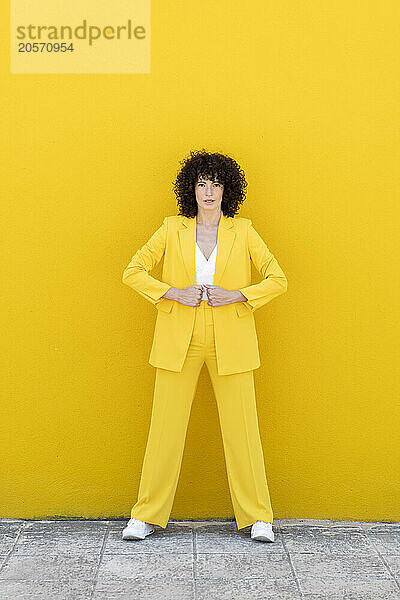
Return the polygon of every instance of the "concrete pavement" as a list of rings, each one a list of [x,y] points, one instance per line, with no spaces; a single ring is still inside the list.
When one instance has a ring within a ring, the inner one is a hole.
[[[238,532],[235,521],[170,521],[165,531],[156,525],[156,531],[144,540],[123,541],[121,536],[127,520],[61,520],[47,521],[0,519],[0,600],[7,600],[170,600],[261,600],[273,598],[277,600],[400,600],[400,523],[316,520],[274,520],[275,543],[250,540],[250,526]]]

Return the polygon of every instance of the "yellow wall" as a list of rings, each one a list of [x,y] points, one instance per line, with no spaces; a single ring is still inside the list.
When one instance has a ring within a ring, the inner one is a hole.
[[[152,0],[152,72],[148,75],[10,75],[8,51],[2,54],[2,101],[1,174],[3,241],[1,312],[4,316],[1,354],[3,369],[1,425],[2,479],[0,517],[127,517],[136,498],[149,423],[155,370],[147,363],[156,315],[153,307],[121,282],[122,272],[133,254],[160,224],[164,216],[178,213],[171,185],[181,160],[193,148],[230,153],[244,167],[249,184],[247,200],[239,215],[250,218],[277,257],[289,281],[288,293],[265,306],[256,315],[262,366],[255,373],[261,435],[275,519],[292,517],[399,521],[399,290],[398,195],[399,133],[398,2],[254,2],[236,6],[229,0],[175,3]],[[233,518],[217,412],[205,366],[193,407],[179,484],[171,518]],[[1,23],[6,40],[9,14],[3,4]]]

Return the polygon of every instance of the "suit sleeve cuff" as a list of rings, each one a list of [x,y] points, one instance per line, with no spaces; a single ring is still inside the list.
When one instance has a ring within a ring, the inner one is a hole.
[[[159,290],[156,294],[153,295],[153,299],[155,303],[156,304],[162,300],[166,299],[162,297],[164,296],[164,295],[171,287],[172,286],[163,282],[158,282],[160,283]]]
[[[245,289],[246,291],[246,288],[239,289],[239,290],[247,299],[247,301],[242,301],[242,304],[247,307],[250,311],[253,311],[254,309],[254,304],[249,300],[247,296],[244,292]]]

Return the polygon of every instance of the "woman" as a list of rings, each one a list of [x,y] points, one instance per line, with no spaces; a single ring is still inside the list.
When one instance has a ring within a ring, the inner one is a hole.
[[[251,539],[274,541],[272,526],[273,514],[265,472],[263,453],[258,426],[253,371],[261,365],[253,311],[287,290],[287,280],[275,258],[254,228],[251,220],[234,216],[244,199],[246,183],[243,172],[231,157],[217,153],[210,154],[203,150],[193,153],[184,161],[176,180],[174,190],[178,200],[179,215],[167,217],[145,245],[137,251],[124,271],[122,281],[157,307],[157,316],[149,363],[156,367],[152,413],[137,502],[132,508],[131,517],[123,533],[123,539],[143,539],[155,530],[154,525],[167,526],[178,481],[191,408],[202,364],[206,362],[217,402],[231,496],[238,530],[252,524]],[[161,282],[148,274],[164,256]],[[264,279],[259,283],[251,285],[251,261]]]

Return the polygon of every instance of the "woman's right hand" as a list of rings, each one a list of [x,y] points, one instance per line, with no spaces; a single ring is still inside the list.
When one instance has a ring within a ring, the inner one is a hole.
[[[203,293],[203,286],[198,284],[192,285],[182,289],[176,288],[176,293],[174,299],[184,305],[196,307],[200,306],[201,301]]]

